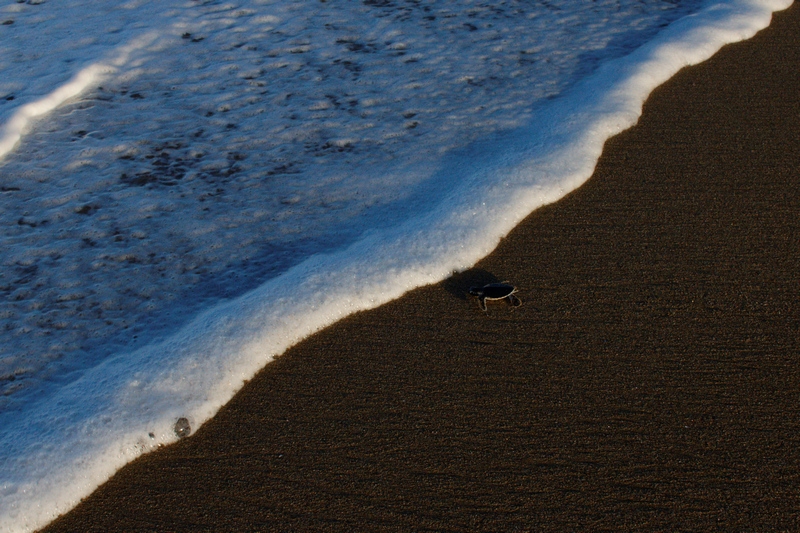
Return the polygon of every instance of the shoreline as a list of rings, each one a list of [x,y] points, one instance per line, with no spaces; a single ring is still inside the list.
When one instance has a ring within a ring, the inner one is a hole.
[[[775,15],[772,25],[750,40],[726,46],[709,61],[682,71],[651,94],[638,125],[609,140],[591,180],[561,200],[534,212],[476,267],[436,285],[420,288],[378,309],[357,313],[303,341],[267,367],[193,437],[135,460],[47,530],[405,530],[425,527],[438,530],[615,529],[797,529],[800,504],[798,325],[800,262],[798,215],[800,210],[796,132],[800,130],[800,52],[793,40],[800,28],[797,4]],[[524,306],[513,311],[501,305],[490,306],[488,318],[465,293],[470,284],[507,280],[519,286]]]

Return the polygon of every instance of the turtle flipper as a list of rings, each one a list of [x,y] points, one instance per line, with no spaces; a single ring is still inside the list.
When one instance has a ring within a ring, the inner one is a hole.
[[[510,294],[507,298],[509,304],[513,307],[518,307],[522,305],[522,301],[517,297],[513,294]]]
[[[478,299],[479,307],[485,312],[487,312],[487,308],[485,298],[482,297],[478,297]]]

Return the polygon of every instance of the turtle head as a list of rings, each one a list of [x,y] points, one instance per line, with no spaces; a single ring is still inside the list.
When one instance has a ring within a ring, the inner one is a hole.
[[[483,287],[474,286],[469,288],[469,291],[468,291],[470,295],[479,297],[483,295]]]

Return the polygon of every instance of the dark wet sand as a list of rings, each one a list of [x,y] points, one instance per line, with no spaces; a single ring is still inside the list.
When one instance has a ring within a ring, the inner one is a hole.
[[[701,66],[685,69],[651,96],[638,126],[610,140],[590,182],[558,203],[536,211],[473,270],[438,285],[422,288],[378,309],[354,315],[301,343],[258,375],[215,418],[192,437],[132,463],[47,531],[800,531],[800,73],[800,5],[775,16],[773,25],[750,41],[729,46]],[[485,316],[464,292],[471,283],[504,279],[520,285],[524,305],[517,309],[495,304]]]

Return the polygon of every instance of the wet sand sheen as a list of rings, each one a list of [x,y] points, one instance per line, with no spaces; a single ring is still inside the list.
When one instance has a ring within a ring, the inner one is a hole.
[[[534,212],[475,268],[437,285],[419,289],[378,309],[357,314],[309,338],[263,370],[195,436],[133,462],[46,531],[189,531],[212,530],[380,531],[751,530],[796,530],[800,528],[800,216],[800,9],[797,5],[775,16],[772,26],[749,41],[727,46],[707,63],[684,70],[650,96],[639,124],[609,141],[591,181],[559,202]],[[488,317],[466,293],[471,284],[506,280],[520,286],[521,308],[490,303]]]

